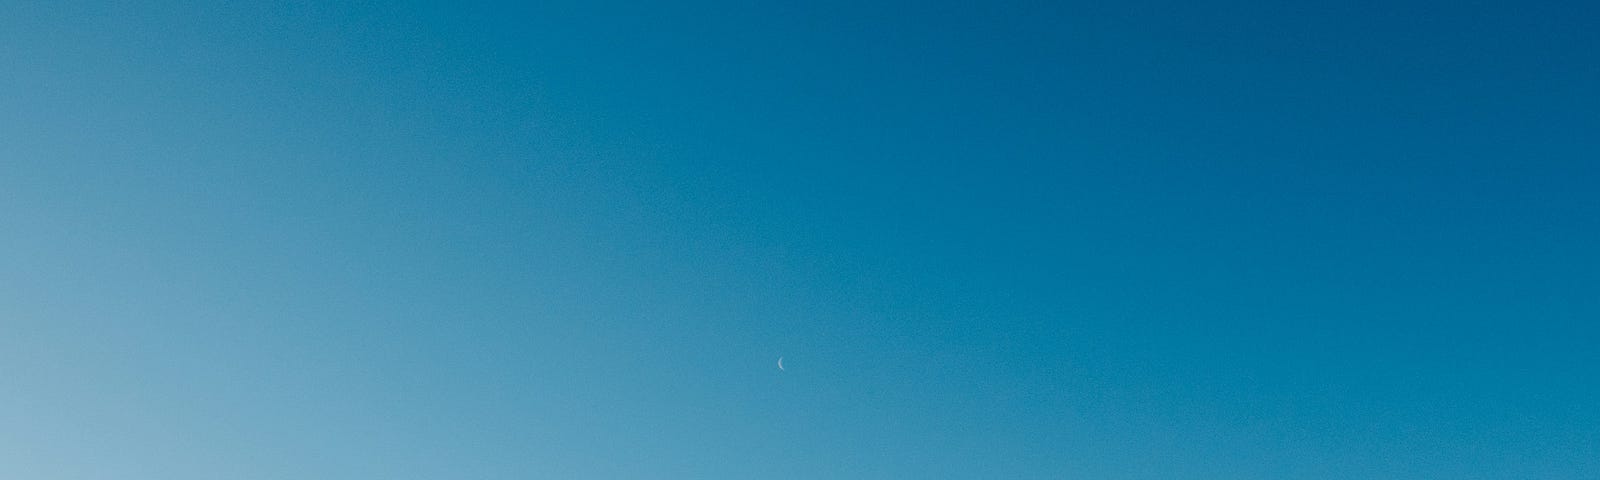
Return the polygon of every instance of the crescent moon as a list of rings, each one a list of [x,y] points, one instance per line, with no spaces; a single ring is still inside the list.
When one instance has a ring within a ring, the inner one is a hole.
[[[777,362],[777,365],[781,372],[782,371],[784,370],[783,363],[782,364],[783,357],[780,357]]]

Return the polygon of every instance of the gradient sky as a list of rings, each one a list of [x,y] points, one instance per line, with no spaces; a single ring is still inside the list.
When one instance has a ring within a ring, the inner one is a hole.
[[[1219,2],[603,1],[552,2],[114,2],[0,2],[0,477],[22,479],[1411,479],[1594,479],[1600,462],[1600,3],[1519,1]]]

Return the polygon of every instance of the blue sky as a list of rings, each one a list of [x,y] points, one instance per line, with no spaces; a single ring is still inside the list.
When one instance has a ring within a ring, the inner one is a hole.
[[[1592,478],[1600,455],[1600,188],[1600,9],[1583,2],[780,2],[618,2],[192,2],[0,4],[0,273],[0,477],[41,479],[514,478],[740,479],[1031,478],[1169,479]]]

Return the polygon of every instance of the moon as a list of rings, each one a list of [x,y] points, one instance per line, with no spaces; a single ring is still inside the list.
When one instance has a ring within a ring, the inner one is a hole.
[[[783,357],[780,356],[777,362],[777,365],[780,371],[784,371],[783,362],[782,364]]]

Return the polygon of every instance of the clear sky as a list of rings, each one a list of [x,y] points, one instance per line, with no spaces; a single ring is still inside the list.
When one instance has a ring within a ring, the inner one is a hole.
[[[20,479],[1401,479],[1594,479],[1600,462],[1600,3],[1525,1],[688,1],[584,2],[0,2],[0,477]]]

